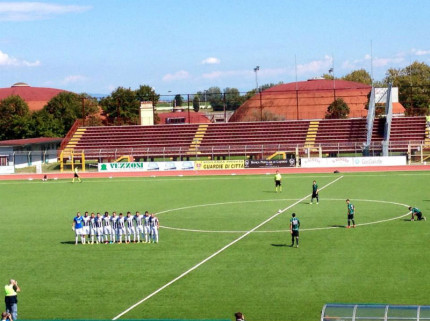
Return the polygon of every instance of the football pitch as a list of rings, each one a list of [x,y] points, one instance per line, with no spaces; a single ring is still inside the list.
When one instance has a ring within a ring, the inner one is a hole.
[[[2,261],[0,270],[4,284],[11,278],[17,279],[22,291],[19,295],[18,319],[231,319],[234,312],[242,311],[248,320],[318,320],[324,303],[380,303],[425,305],[430,303],[430,288],[429,221],[411,221],[407,206],[416,206],[430,217],[429,172],[385,172],[374,173],[283,175],[283,193],[275,193],[273,175],[87,179],[82,183],[73,183],[69,180],[47,181],[0,181],[0,214]],[[73,218],[77,212],[138,211],[156,212],[161,224],[159,244],[114,244],[74,245]],[[294,211],[301,223],[299,248],[290,248],[289,220]],[[355,206],[357,228],[346,229],[347,217],[345,201],[348,197]],[[309,203],[314,178],[321,189],[319,205]]]

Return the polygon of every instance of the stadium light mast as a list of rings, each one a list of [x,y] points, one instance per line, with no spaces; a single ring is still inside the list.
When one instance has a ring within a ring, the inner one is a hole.
[[[333,78],[333,89],[334,97],[334,101],[336,100],[335,85],[335,78],[334,71],[334,67],[331,67],[328,72],[330,73],[328,74],[331,74]]]
[[[254,69],[256,80],[256,93],[259,93],[260,105],[260,121],[262,121],[262,116],[263,118],[262,111],[262,100],[261,93],[259,89],[258,82],[258,72],[260,68],[260,66],[256,66]]]
[[[260,68],[260,66],[256,66],[254,69],[256,82],[256,92],[259,92],[258,81],[258,72]]]

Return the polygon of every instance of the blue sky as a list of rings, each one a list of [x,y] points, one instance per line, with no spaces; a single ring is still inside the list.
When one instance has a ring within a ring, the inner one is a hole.
[[[151,85],[159,94],[192,93],[214,86],[235,87],[242,91],[247,91],[255,87],[254,67],[259,65],[258,80],[259,84],[295,81],[297,68],[297,79],[304,80],[322,75],[334,64],[335,76],[342,76],[355,69],[364,68],[370,72],[371,66],[370,54],[373,47],[373,75],[376,80],[383,79],[386,69],[403,67],[416,60],[430,64],[430,1],[424,0],[359,1],[355,0],[278,0],[217,1],[211,0],[64,0],[66,1],[12,2],[0,1],[0,87],[10,87],[14,82],[24,81],[32,86],[58,88],[79,92],[107,94],[119,86],[135,89],[141,84]]]

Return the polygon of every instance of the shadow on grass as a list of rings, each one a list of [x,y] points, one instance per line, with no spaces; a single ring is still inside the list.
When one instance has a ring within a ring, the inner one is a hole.
[[[286,247],[289,245],[285,244],[271,244],[271,246],[278,247]]]
[[[67,245],[74,245],[75,243],[75,241],[63,241],[59,243],[62,243],[60,244]]]
[[[330,227],[342,228],[346,228],[346,226],[344,225],[330,225]]]

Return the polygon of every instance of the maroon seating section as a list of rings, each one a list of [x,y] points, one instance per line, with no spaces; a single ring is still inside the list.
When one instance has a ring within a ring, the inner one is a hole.
[[[209,124],[197,151],[190,147],[198,129],[199,124],[143,126],[128,126],[88,127],[75,147],[75,151],[84,150],[86,159],[105,157],[114,157],[124,155],[136,155],[140,157],[162,157],[204,156],[214,156],[262,154],[266,155],[278,151],[294,151],[296,146],[304,150],[310,120],[292,121],[233,123],[221,123]],[[343,120],[320,120],[315,142],[315,146],[322,146],[324,152],[355,152],[360,151],[366,141],[366,119],[347,119]],[[408,143],[415,142],[422,142],[425,138],[426,117],[401,117],[393,119],[391,129],[391,143],[395,150],[407,150]],[[372,140],[374,144],[379,145],[383,138],[385,120],[375,119]]]

